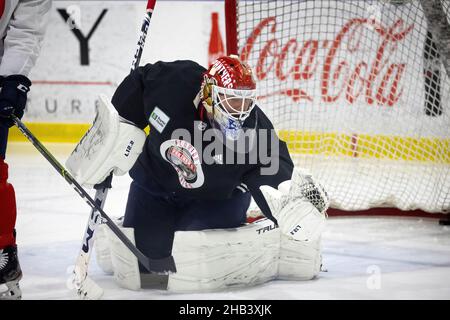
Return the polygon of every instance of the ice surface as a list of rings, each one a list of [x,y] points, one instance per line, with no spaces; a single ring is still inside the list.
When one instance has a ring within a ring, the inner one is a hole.
[[[450,299],[450,228],[438,225],[437,220],[414,218],[331,218],[323,238],[323,263],[328,272],[322,272],[318,279],[306,282],[284,281],[274,281],[257,287],[213,293],[175,294],[159,290],[143,290],[136,292],[122,289],[116,285],[111,276],[105,275],[96,265],[94,256],[90,266],[90,275],[105,291],[104,298],[111,299],[279,299]],[[24,274],[21,284],[24,299],[76,299],[75,295],[67,286],[68,277],[79,250],[90,208],[37,151],[28,143],[16,143],[9,146],[7,160],[10,166],[10,179],[16,190],[18,207],[17,234],[20,261]],[[119,216],[124,212],[130,177],[114,177],[113,188],[108,195],[105,210],[110,216]],[[63,164],[74,145],[45,144]]]

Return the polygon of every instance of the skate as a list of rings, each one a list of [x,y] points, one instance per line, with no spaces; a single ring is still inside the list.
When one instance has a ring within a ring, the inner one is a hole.
[[[17,251],[17,247],[11,246],[0,250],[0,286],[6,286],[6,290],[0,292],[0,300],[20,300],[22,296],[21,290],[20,289],[19,282],[22,277],[22,272],[18,260]]]

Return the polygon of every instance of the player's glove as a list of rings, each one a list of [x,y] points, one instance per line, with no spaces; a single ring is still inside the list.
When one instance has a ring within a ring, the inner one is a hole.
[[[277,219],[281,232],[299,241],[314,241],[319,238],[325,226],[326,216],[326,211],[329,205],[329,201],[328,196],[322,186],[314,181],[311,175],[303,173],[299,169],[294,169],[292,178],[280,184],[277,189],[266,185],[259,187],[264,196],[268,204],[273,216]]]
[[[11,76],[4,77],[1,82],[0,101],[0,125],[6,127],[10,127],[14,125],[14,122],[9,118],[13,114],[19,118],[19,119],[23,117],[27,99],[27,94],[30,89],[31,82],[26,76],[20,75],[9,75]]]

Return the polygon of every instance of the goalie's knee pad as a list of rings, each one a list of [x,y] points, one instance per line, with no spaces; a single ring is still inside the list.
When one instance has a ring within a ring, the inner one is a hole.
[[[321,242],[320,238],[314,241],[298,241],[285,235],[281,235],[281,240],[278,270],[278,279],[283,280],[311,280],[319,274],[321,267]]]
[[[199,231],[179,231],[175,233],[173,253],[177,268],[177,273],[169,275],[168,290],[175,292],[190,292],[213,291],[233,287],[239,287],[260,284],[276,278],[277,274],[280,234],[274,223],[267,219],[264,219],[242,227],[230,229],[219,229]]]

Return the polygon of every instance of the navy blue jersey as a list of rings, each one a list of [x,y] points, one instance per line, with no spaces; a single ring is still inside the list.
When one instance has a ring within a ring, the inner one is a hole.
[[[286,144],[278,139],[273,131],[273,125],[257,105],[244,123],[244,127],[255,128],[257,133],[256,144],[249,143],[251,152],[224,146],[218,135],[211,135],[211,125],[198,96],[205,68],[192,61],[176,61],[151,63],[138,68],[125,78],[114,94],[112,101],[120,116],[142,128],[150,125],[150,133],[146,140],[143,151],[130,173],[131,177],[143,184],[150,180],[160,186],[163,190],[183,197],[199,199],[227,199],[237,189],[250,192],[258,205],[266,216],[273,219],[271,212],[259,188],[262,185],[269,185],[276,188],[280,183],[291,178],[293,166]],[[269,143],[258,143],[263,140]]]

